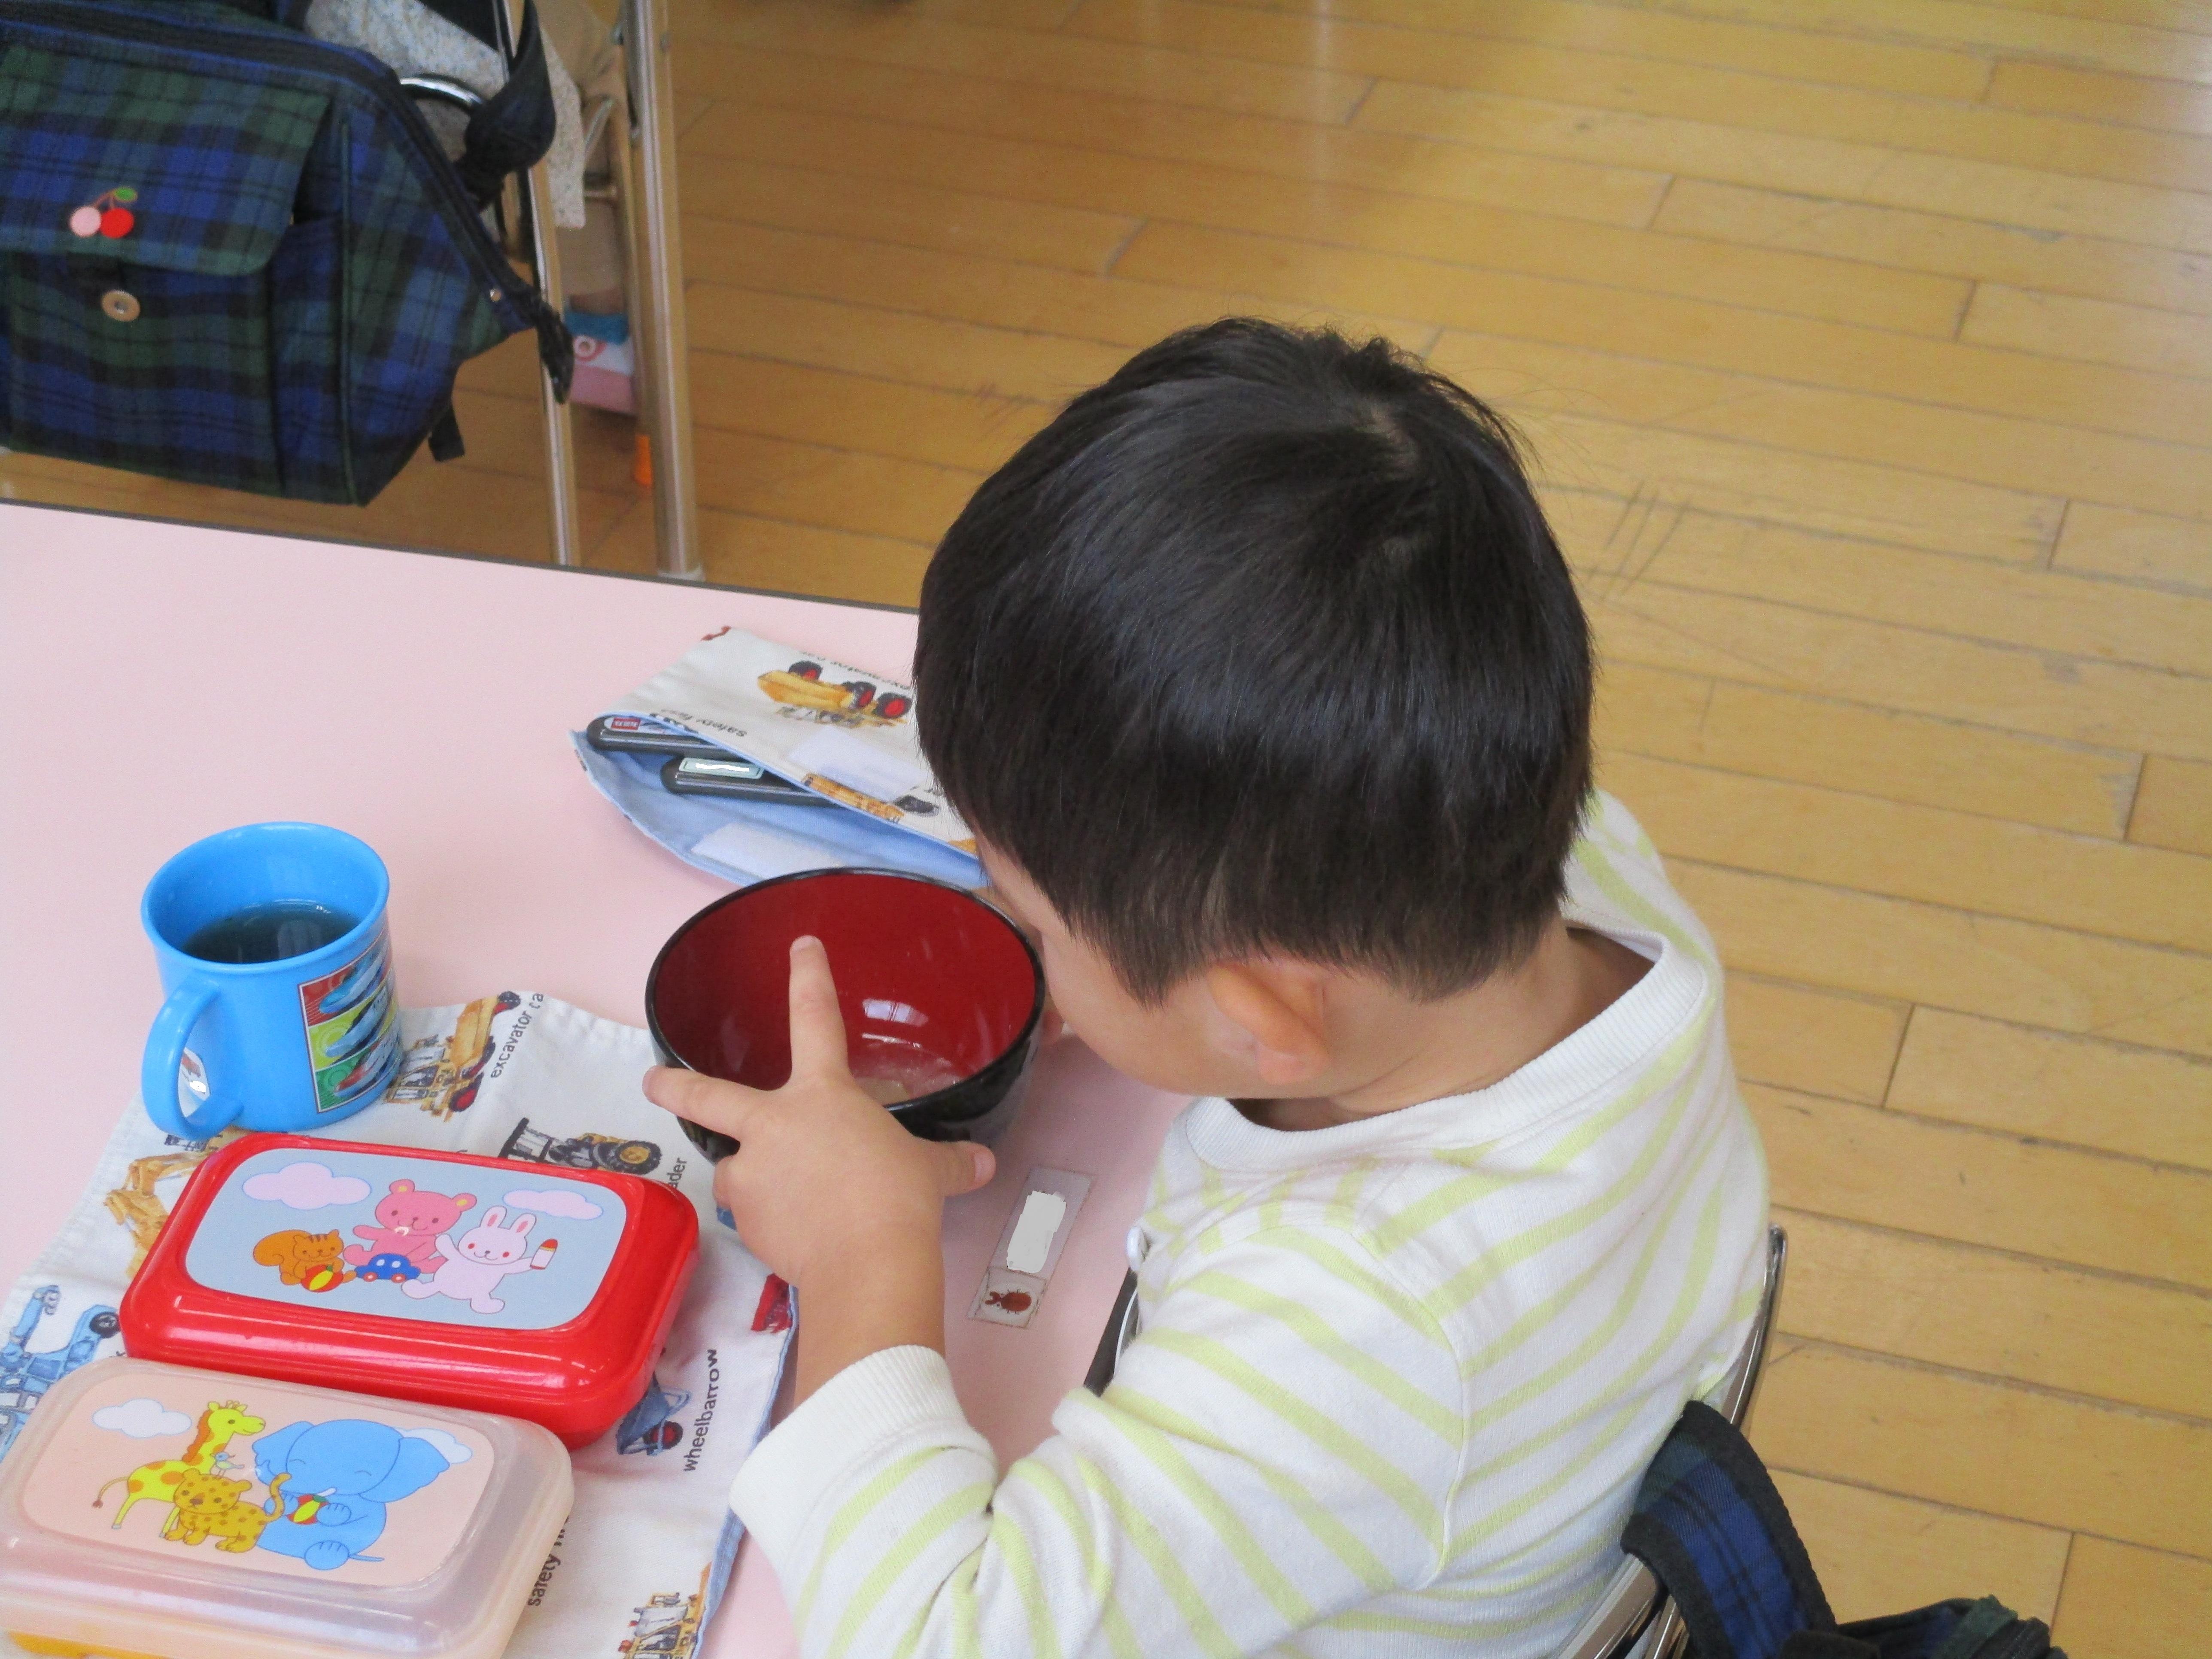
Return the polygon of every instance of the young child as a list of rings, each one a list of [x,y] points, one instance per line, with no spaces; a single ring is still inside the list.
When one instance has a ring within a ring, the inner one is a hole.
[[[1536,1659],[1560,1644],[1620,1559],[1617,1542],[1641,1474],[1686,1401],[1718,1382],[1746,1334],[1762,1276],[1765,1167],[1727,1056],[1716,952],[1626,811],[1589,788],[1590,649],[1571,581],[1498,417],[1390,347],[1234,319],[1171,337],[1075,401],[979,489],[938,550],[923,587],[916,691],[923,744],[1006,905],[1035,933],[1066,1028],[1133,1078],[1199,1097],[1169,1131],[1141,1224],[1140,1330],[1103,1398],[1069,1393],[1047,1442],[1005,1472],[962,1413],[942,1358],[941,1200],[988,1179],[988,1152],[915,1141],[853,1084],[821,946],[793,947],[793,1079],[772,1095],[667,1071],[648,1079],[657,1102],[740,1139],[717,1184],[751,1249],[799,1290],[795,1409],[744,1465],[732,1501],[779,1574],[808,1656],[1327,1656]]]

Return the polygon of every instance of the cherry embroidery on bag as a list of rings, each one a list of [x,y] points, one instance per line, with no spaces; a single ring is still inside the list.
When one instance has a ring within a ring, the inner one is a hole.
[[[137,200],[138,192],[130,186],[120,186],[102,194],[93,202],[73,210],[67,223],[73,234],[81,238],[100,236],[112,240],[126,236],[135,226],[135,216],[127,204]]]

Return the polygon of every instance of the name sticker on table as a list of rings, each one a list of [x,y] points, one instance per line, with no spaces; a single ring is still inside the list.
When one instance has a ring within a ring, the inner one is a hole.
[[[209,1289],[298,1306],[364,1312],[403,1320],[509,1329],[541,1329],[563,1324],[586,1310],[604,1279],[627,1223],[626,1203],[617,1192],[546,1170],[523,1170],[315,1148],[287,1147],[258,1153],[233,1170],[198,1224],[185,1256],[187,1274]]]
[[[969,1317],[990,1322],[1024,1328],[1030,1322],[1065,1247],[1077,1214],[1092,1183],[1091,1176],[1041,1166],[1028,1172],[1022,1191],[1003,1229],[999,1244],[971,1304]]]

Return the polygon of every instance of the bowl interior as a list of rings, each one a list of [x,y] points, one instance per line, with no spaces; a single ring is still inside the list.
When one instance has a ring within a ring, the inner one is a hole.
[[[647,1015],[659,1042],[685,1066],[756,1088],[777,1089],[789,1078],[788,955],[791,941],[809,933],[823,939],[836,981],[854,1076],[886,1103],[931,1095],[982,1070],[1022,1041],[1038,1013],[1042,992],[1034,957],[1010,923],[990,907],[955,887],[890,873],[832,870],[776,879],[741,890],[691,918],[665,947],[647,987]]]

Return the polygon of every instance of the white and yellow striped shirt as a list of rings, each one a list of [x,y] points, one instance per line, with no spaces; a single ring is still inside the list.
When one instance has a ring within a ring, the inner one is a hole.
[[[1620,1559],[1617,1541],[1641,1474],[1686,1400],[1716,1383],[1746,1334],[1763,1274],[1765,1168],[1727,1055],[1719,965],[1709,937],[1667,883],[1655,850],[1624,808],[1601,795],[1569,869],[1568,921],[1608,933],[1654,962],[1639,982],[1594,1021],[1494,1086],[1341,1126],[1289,1133],[1255,1126],[1223,1099],[1196,1101],[1170,1129],[1142,1224],[1141,1331],[1103,1399],[1073,1391],[1055,1411],[1054,1436],[1005,1473],[961,1413],[941,1357],[917,1346],[884,1351],[840,1372],[763,1440],[738,1474],[732,1501],[780,1574],[808,1656],[1300,1656],[1304,1659],[1538,1659],[1562,1642]]]

